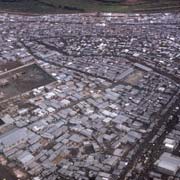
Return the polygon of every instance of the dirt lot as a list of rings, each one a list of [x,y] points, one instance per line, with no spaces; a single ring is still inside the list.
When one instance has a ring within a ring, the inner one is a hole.
[[[1,63],[0,61],[0,71],[4,71],[9,70],[16,68],[20,66],[22,66],[22,64],[18,61],[10,61],[6,63]]]
[[[133,85],[137,85],[138,81],[142,79],[144,75],[145,74],[141,71],[135,71],[135,72],[127,77],[125,81],[128,83],[132,84]]]
[[[36,64],[31,64],[31,65],[20,68],[17,70],[12,70],[0,76],[0,100],[4,100],[21,94],[25,92],[29,91],[33,89],[50,83],[56,80],[53,78]]]

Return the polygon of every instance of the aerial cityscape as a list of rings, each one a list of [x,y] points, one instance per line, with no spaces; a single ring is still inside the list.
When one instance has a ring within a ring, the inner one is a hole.
[[[0,143],[0,180],[180,180],[180,174],[180,33],[180,13],[176,12],[132,13],[91,12],[70,14],[50,13],[41,14],[1,11],[0,16]]]

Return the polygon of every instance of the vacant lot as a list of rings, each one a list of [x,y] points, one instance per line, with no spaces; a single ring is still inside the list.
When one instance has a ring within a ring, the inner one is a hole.
[[[11,97],[19,95],[25,92],[29,91],[33,89],[50,83],[54,81],[54,79],[36,64],[32,64],[18,69],[12,70],[0,76],[0,100],[4,100]]]
[[[22,65],[21,62],[17,61],[9,61],[5,63],[0,62],[0,71],[4,71],[13,69],[18,67]]]
[[[143,78],[144,74],[142,71],[138,71],[136,70],[135,72],[127,77],[125,81],[130,84],[135,85],[137,85],[139,81]]]

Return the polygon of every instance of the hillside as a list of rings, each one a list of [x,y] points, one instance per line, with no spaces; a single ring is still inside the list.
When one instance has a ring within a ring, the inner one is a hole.
[[[167,12],[180,10],[180,1],[178,0],[0,0],[0,10],[3,11],[5,10],[14,11],[41,13],[66,13],[87,12],[117,12],[121,13],[132,12],[154,12],[165,11]]]

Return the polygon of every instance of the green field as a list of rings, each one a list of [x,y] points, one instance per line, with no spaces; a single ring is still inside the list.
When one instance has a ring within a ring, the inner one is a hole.
[[[18,11],[32,13],[74,13],[81,12],[79,13],[86,12],[117,12],[121,13],[132,12],[152,12],[167,11],[165,12],[174,11],[179,11],[180,9],[180,1],[178,0],[0,0],[0,10],[3,11]]]

